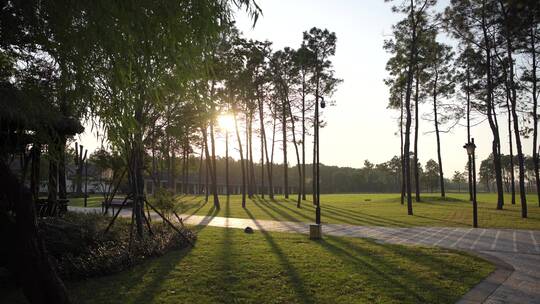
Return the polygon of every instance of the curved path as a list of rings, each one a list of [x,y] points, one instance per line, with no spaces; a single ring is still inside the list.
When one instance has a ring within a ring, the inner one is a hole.
[[[420,227],[406,228],[363,226],[357,226],[342,224],[323,224],[323,235],[328,235],[350,237],[371,238],[384,242],[397,244],[435,246],[467,251],[482,256],[495,263],[498,269],[461,299],[459,303],[518,303],[522,304],[533,303],[540,303],[540,231],[532,230],[455,228],[443,227]],[[244,228],[249,226],[257,230],[300,233],[309,234],[309,223],[218,217],[209,217],[193,215],[180,215],[186,224],[236,228]],[[89,208],[69,207],[70,211],[83,212],[99,212],[101,208]],[[121,212],[120,216],[131,216],[131,212],[127,210]],[[155,213],[151,217],[158,217]]]

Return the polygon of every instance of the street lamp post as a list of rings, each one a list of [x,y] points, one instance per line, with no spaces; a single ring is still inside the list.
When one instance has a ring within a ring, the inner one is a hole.
[[[476,228],[478,227],[477,205],[476,192],[476,177],[475,154],[475,150],[476,146],[474,142],[474,137],[470,140],[472,141],[465,144],[464,147],[467,151],[467,153],[469,157],[469,162],[472,162],[472,192],[469,188],[470,193],[471,191],[472,193],[473,211],[473,227]],[[471,187],[471,184],[469,184],[469,187]]]
[[[325,108],[326,105],[323,97],[316,95],[315,116],[315,125],[314,123],[315,131],[314,130],[315,158],[315,187],[314,191],[315,195],[315,224],[310,226],[310,239],[316,240],[322,238],[321,220],[320,197],[320,178],[319,167],[320,162],[319,155],[320,157],[319,149],[320,145],[319,130],[319,98],[320,100],[320,108]]]

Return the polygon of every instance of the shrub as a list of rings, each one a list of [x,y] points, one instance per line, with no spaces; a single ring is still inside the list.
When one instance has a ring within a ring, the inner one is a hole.
[[[172,249],[180,249],[188,246],[187,241],[169,226],[161,222],[153,222],[151,226],[154,235],[145,235],[140,241],[134,236],[130,243],[130,223],[127,219],[118,218],[111,230],[105,235],[104,231],[110,220],[110,217],[97,214],[68,213],[62,218],[47,218],[40,221],[40,232],[43,236],[48,250],[54,261],[61,276],[66,279],[72,280],[109,274],[124,270],[150,257],[160,256]],[[196,235],[191,231],[185,228],[180,228],[184,235],[188,237],[192,243],[196,240]]]

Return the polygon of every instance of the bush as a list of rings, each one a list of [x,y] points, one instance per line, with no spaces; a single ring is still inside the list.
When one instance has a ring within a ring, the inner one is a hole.
[[[166,217],[170,220],[171,216],[176,209],[175,199],[174,198],[174,194],[170,191],[164,188],[158,188],[155,193],[152,199],[152,205],[162,213]]]
[[[118,218],[111,230],[107,234],[103,233],[109,222],[111,217],[94,214],[68,213],[62,218],[50,218],[42,219],[39,224],[40,231],[45,241],[47,249],[55,262],[60,275],[65,279],[72,280],[109,274],[124,270],[150,257],[160,256],[172,249],[180,249],[188,246],[187,241],[169,226],[161,222],[151,224],[154,235],[145,235],[140,241],[134,236],[130,245],[130,222],[125,219]],[[181,228],[183,233],[194,243],[196,235],[188,229]]]

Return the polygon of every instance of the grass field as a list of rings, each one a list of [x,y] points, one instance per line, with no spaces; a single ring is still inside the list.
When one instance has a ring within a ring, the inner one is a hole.
[[[424,195],[421,203],[413,202],[414,216],[407,216],[406,206],[400,204],[399,194],[349,194],[321,195],[322,219],[323,223],[338,223],[356,225],[408,227],[413,226],[470,226],[472,222],[472,204],[468,201],[467,193],[449,193],[444,201],[441,197]],[[246,209],[241,208],[241,195],[232,195],[228,201],[225,196],[220,196],[222,210],[214,210],[211,196],[208,203],[204,203],[204,196],[177,196],[179,212],[190,214],[247,218],[265,219],[287,221],[314,222],[314,208],[308,195],[308,201],[303,201],[300,209],[296,207],[296,195],[291,195],[288,200],[278,195],[274,201],[257,197],[247,200]],[[496,195],[492,193],[482,193],[478,195],[479,209],[479,227],[488,228],[540,229],[540,208],[534,195],[528,196],[528,219],[522,219],[519,202],[515,205],[509,204],[510,198],[506,197],[506,203],[503,210],[496,210]],[[89,197],[88,206],[101,206],[101,197]],[[82,199],[76,199],[71,205],[82,205]]]
[[[245,234],[242,230],[210,227],[200,229],[195,249],[171,252],[163,257],[151,260],[128,271],[119,274],[67,285],[73,297],[83,303],[376,303],[453,303],[495,268],[484,261],[466,254],[443,249],[406,247],[397,245],[379,244],[369,240],[348,238],[328,237],[319,242],[309,241],[305,235],[262,232],[257,231],[253,234]]]

